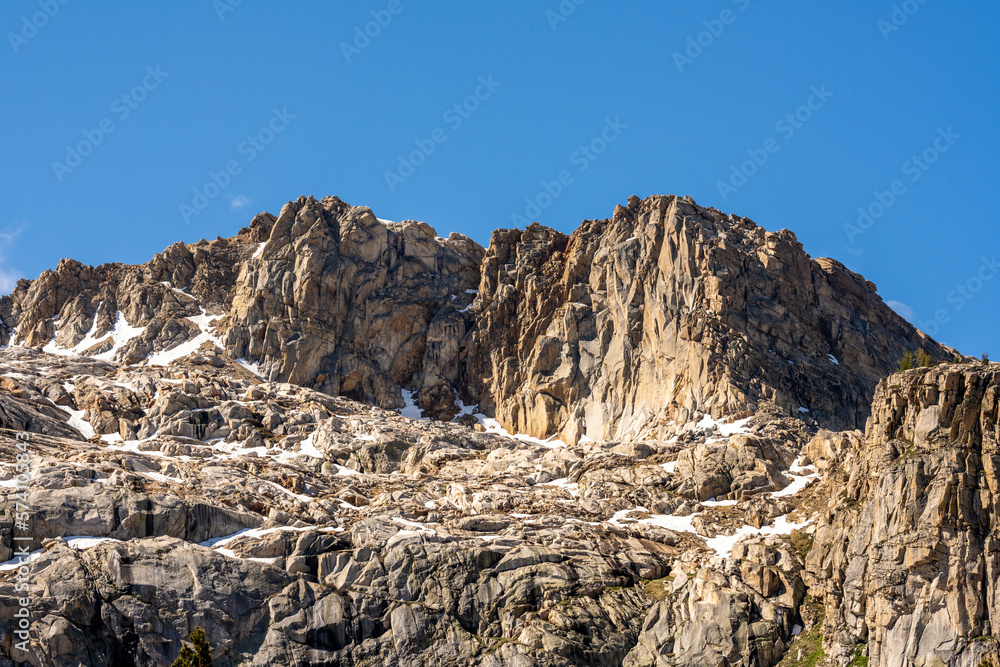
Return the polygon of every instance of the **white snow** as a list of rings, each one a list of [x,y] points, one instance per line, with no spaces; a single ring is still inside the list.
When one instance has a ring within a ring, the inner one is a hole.
[[[722,501],[718,501],[714,499],[703,501],[701,504],[706,507],[728,507],[735,506],[738,502],[734,500]]]
[[[250,362],[244,358],[234,360],[239,364],[252,373],[260,378],[260,362]]]
[[[268,241],[263,241],[265,242],[260,243],[252,256],[252,259],[256,259],[260,257]]]
[[[807,470],[800,465],[801,457],[792,464],[786,474],[792,479],[792,483],[782,490],[770,493],[770,497],[776,498],[793,496],[803,489],[812,481],[819,478],[819,474],[817,472],[807,475],[795,475],[794,473]]]
[[[223,317],[222,315],[208,315],[204,308],[201,308],[201,315],[188,317],[201,331],[197,336],[170,349],[160,351],[150,356],[147,361],[148,365],[167,366],[184,357],[194,353],[206,342],[210,342],[221,348],[225,348],[220,338],[210,332],[210,328],[213,323]]]
[[[276,560],[271,558],[239,557],[231,550],[223,546],[238,537],[248,537],[258,539],[271,533],[284,531],[297,532],[315,529],[311,527],[305,527],[299,528],[283,526],[269,529],[245,529],[231,535],[211,539],[200,543],[199,546],[210,548],[220,554],[229,558],[271,564]],[[339,532],[344,529],[338,526],[337,528],[325,528],[320,532]]]
[[[266,480],[262,480],[267,484],[285,493],[290,496],[295,498],[303,502],[309,503],[313,501],[314,499],[308,496],[295,493],[276,483]]]
[[[798,407],[798,412],[802,414],[807,414],[811,412],[810,410],[804,407]]]
[[[313,443],[313,438],[316,433],[310,433],[308,437],[300,443],[300,453],[310,457],[322,459],[325,458],[322,452],[315,447]]]
[[[714,538],[706,539],[707,545],[714,550],[718,556],[725,558],[729,557],[735,544],[742,538],[755,535],[763,536],[774,535],[787,535],[808,525],[810,520],[799,524],[789,522],[786,515],[775,519],[773,526],[766,526],[759,529],[748,525],[738,529],[734,535],[730,536],[721,535]]]
[[[151,472],[139,472],[141,473],[136,473],[162,483],[173,482],[177,483],[181,483],[184,481],[182,479],[174,477],[169,477],[159,473]]]
[[[483,414],[472,412],[465,412],[468,408],[459,403],[460,408],[462,408],[462,414],[473,414],[477,420],[484,428],[485,432],[499,435],[524,442],[541,445],[551,449],[566,448],[566,444],[560,440],[554,435],[545,440],[522,434],[510,434],[507,430],[502,427],[498,421]],[[472,408],[468,410],[473,410],[476,408]]]
[[[705,415],[703,419],[696,424],[696,428],[705,429],[717,428],[723,437],[730,437],[734,435],[752,432],[747,426],[751,418],[747,418],[730,423],[715,420],[709,415]]]
[[[792,629],[792,633],[791,633],[793,637],[798,636],[802,632],[804,628],[801,625],[795,624]]]
[[[393,517],[392,521],[405,527],[400,530],[396,534],[388,540],[386,546],[388,547],[398,542],[411,537],[424,536],[436,536],[436,531],[422,524],[406,520],[399,517]]]
[[[149,440],[148,438],[143,440],[121,441],[108,444],[107,451],[119,451],[155,457],[189,462],[195,460],[191,457],[186,455],[176,456],[167,455],[162,452],[154,450],[146,451],[139,448],[141,444]]]
[[[477,295],[479,294],[479,290],[468,289],[464,291],[467,294]]]
[[[713,538],[704,538],[707,546],[715,551],[717,556],[725,558],[729,557],[735,544],[741,539],[751,536],[788,535],[810,524],[811,520],[800,523],[791,523],[786,515],[775,519],[773,525],[760,528],[746,525],[740,528],[732,535],[719,535]],[[641,524],[657,526],[677,532],[697,533],[694,527],[693,521],[697,514],[682,517],[669,515],[654,515],[637,522]],[[813,480],[818,478],[819,474],[815,472],[805,475],[795,475],[810,469],[802,466],[800,457],[791,466],[786,474],[792,478],[792,483],[784,489],[770,494],[774,498],[794,496]],[[622,528],[629,514],[633,512],[650,513],[646,508],[638,507],[634,509],[618,511],[607,523]],[[706,508],[736,506],[736,501],[717,501],[713,499],[700,503]],[[567,480],[557,480],[551,485],[564,486]]]
[[[404,417],[420,420],[429,421],[429,419],[422,416],[423,414],[421,409],[416,404],[414,398],[414,392],[403,389],[402,394],[405,403],[405,407],[399,410],[399,414]]]
[[[67,406],[55,406],[57,407],[70,415],[70,419],[68,420],[68,424],[80,432],[85,439],[89,439],[96,434],[92,426],[84,419],[85,411],[83,410],[74,411]]]
[[[19,556],[0,564],[0,571],[14,570],[21,566],[32,562],[42,555],[47,550],[43,549],[39,549],[24,557]]]
[[[671,474],[675,473],[676,469],[677,461],[672,461],[667,463],[661,464],[660,467],[666,472]]]
[[[115,323],[110,331],[101,336],[97,336],[98,320],[103,303],[101,303],[95,313],[92,327],[81,341],[71,348],[63,348],[57,345],[54,337],[52,341],[42,348],[44,352],[61,356],[81,356],[88,349],[111,338],[113,346],[108,351],[92,356],[96,359],[110,361],[122,346],[145,331],[145,327],[134,327],[130,325],[121,311],[116,311]]]
[[[839,366],[841,364],[840,363],[837,358],[833,355],[832,354],[828,354],[828,359],[835,365]]]
[[[567,478],[560,478],[538,486],[553,486],[565,489],[569,492],[572,497],[577,497],[579,493],[579,483],[569,483]]]
[[[121,541],[113,538],[105,537],[77,536],[73,536],[64,538],[70,547],[80,550],[84,550],[105,542],[119,542]]]

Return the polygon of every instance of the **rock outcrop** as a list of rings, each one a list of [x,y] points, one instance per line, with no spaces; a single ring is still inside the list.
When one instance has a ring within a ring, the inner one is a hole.
[[[833,656],[848,659],[857,652],[867,654],[871,667],[1000,664],[995,634],[1000,622],[1000,524],[997,513],[1000,506],[1000,370],[995,366],[965,365],[920,369],[893,376],[879,384],[866,434],[843,438],[822,435],[810,449],[837,475],[830,488],[829,510],[820,515],[815,544],[808,558],[808,582],[814,595],[826,602],[826,637]]]
[[[924,336],[884,304],[872,284],[830,259],[811,260],[789,230],[770,233],[750,221],[671,196],[659,196],[617,207],[612,219],[586,221],[571,237],[540,226],[495,232],[488,251],[460,233],[441,239],[425,222],[381,222],[367,207],[351,207],[335,197],[290,201],[277,217],[262,212],[236,238],[174,245],[145,265],[88,267],[67,259],[32,282],[24,281],[0,305],[0,339],[57,353],[70,351],[124,363],[165,364],[198,352],[214,365],[236,360],[268,381],[289,382],[388,408],[404,408],[409,397],[427,415],[447,420],[474,403],[512,432],[567,441],[673,436],[706,414],[717,418],[776,405],[792,417],[802,414],[831,429],[862,427],[877,380],[892,371],[902,354],[923,349],[935,361],[950,360],[955,353]]]
[[[610,219],[586,221],[571,237],[535,224],[525,230],[495,231],[483,264],[471,366],[474,399],[492,408],[507,429],[545,438],[557,432],[563,440],[631,438],[669,433],[670,422],[683,424],[702,415],[727,416],[771,402],[795,416],[802,409],[824,427],[853,428],[863,425],[877,380],[894,370],[904,352],[923,349],[938,361],[954,355],[912,327],[880,300],[874,285],[832,260],[812,260],[789,230],[769,233],[749,220],[696,206],[690,199],[659,195],[642,201],[634,197]]]
[[[586,221],[571,237],[540,226],[496,232],[487,250],[458,233],[442,239],[426,223],[380,221],[371,210],[332,198],[290,201],[278,216],[262,213],[234,238],[174,245],[144,265],[87,267],[67,259],[0,302],[0,665],[163,667],[171,663],[196,627],[204,628],[217,667],[280,665],[747,667],[866,664],[897,667],[1000,665],[994,633],[998,622],[1000,369],[968,360],[889,375],[903,353],[922,350],[921,363],[935,364],[958,356],[914,329],[882,303],[873,285],[831,260],[811,260],[788,230],[770,234],[750,221],[673,197],[633,198],[610,219]],[[26,598],[29,652],[17,648]]]
[[[284,207],[277,219],[269,221],[270,233],[252,257],[242,265],[233,296],[225,343],[230,355],[259,364],[261,376],[269,380],[295,383],[390,408],[403,408],[402,389],[416,391],[420,403],[437,416],[449,419],[458,412],[455,402],[459,363],[459,345],[472,319],[462,312],[478,282],[482,248],[466,237],[454,233],[447,239],[439,238],[432,227],[421,222],[387,223],[376,219],[370,208],[351,207],[331,196],[319,202],[303,198]]]

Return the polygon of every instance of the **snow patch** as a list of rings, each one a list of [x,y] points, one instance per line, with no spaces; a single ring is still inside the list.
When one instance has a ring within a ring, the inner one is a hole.
[[[92,426],[84,419],[85,411],[81,410],[75,411],[66,406],[55,406],[70,415],[70,417],[67,423],[81,433],[84,439],[89,439],[97,434]]]
[[[186,318],[191,321],[200,329],[201,333],[187,341],[167,350],[160,351],[150,356],[147,361],[148,365],[168,366],[180,359],[196,352],[206,342],[210,342],[223,349],[226,348],[218,336],[210,333],[210,328],[213,323],[223,317],[223,315],[208,315],[204,308],[201,308],[201,315]]]
[[[97,336],[98,318],[103,305],[103,301],[98,307],[93,320],[92,327],[81,341],[71,348],[62,348],[55,343],[56,337],[42,348],[43,352],[60,356],[84,356],[85,351],[98,344],[106,341],[111,337],[112,347],[108,351],[95,355],[91,358],[108,361],[112,360],[114,356],[126,343],[140,335],[145,331],[145,327],[134,327],[129,324],[122,311],[116,311],[115,323],[110,331],[101,336]]]
[[[818,472],[806,475],[797,475],[793,473],[806,471],[808,469],[801,466],[801,456],[792,465],[786,473],[792,479],[792,483],[782,490],[770,493],[770,497],[777,498],[794,496],[806,487],[812,481],[819,478]]]
[[[250,362],[244,358],[234,360],[240,365],[250,372],[259,377],[261,377],[260,372],[260,362]]]
[[[570,493],[574,498],[578,496],[580,491],[578,483],[569,483],[567,478],[560,478],[538,486],[552,486],[564,489]]]
[[[402,392],[402,396],[404,400],[405,407],[399,410],[399,414],[404,417],[418,420],[429,421],[429,418],[422,417],[423,413],[422,410],[417,406],[414,397],[414,392],[403,389]]]

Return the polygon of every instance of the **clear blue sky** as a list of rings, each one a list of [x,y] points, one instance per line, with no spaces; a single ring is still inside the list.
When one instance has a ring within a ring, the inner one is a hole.
[[[275,211],[298,195],[337,195],[350,203],[370,206],[381,218],[426,220],[440,232],[462,231],[486,245],[492,228],[514,226],[528,205],[565,171],[561,193],[530,217],[569,233],[584,219],[606,217],[631,194],[689,194],[699,203],[750,217],[768,229],[791,228],[813,256],[833,256],[878,284],[882,296],[925,323],[942,313],[938,338],[971,354],[989,348],[1000,358],[1000,271],[982,265],[1000,251],[996,214],[1000,53],[995,34],[1000,8],[995,2],[922,1],[884,2],[765,3],[761,0],[690,2],[581,2],[553,0],[451,3],[409,0],[339,3],[212,0],[100,4],[71,0],[9,0],[0,12],[2,73],[2,275],[34,277],[67,256],[89,263],[145,261],[172,242],[232,235],[260,210]],[[753,156],[768,158],[745,182],[731,171]],[[861,206],[876,214],[862,233],[849,233]],[[430,155],[416,155],[413,174],[398,159],[417,150],[419,140]],[[84,156],[66,155],[82,141]],[[211,171],[225,187],[211,185]]]

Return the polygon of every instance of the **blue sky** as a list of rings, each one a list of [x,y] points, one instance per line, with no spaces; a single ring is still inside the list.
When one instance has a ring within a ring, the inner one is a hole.
[[[34,277],[67,256],[89,263],[145,261],[172,242],[232,235],[262,209],[273,212],[298,195],[336,195],[355,205],[369,205],[381,218],[426,220],[442,234],[458,230],[487,245],[491,230],[533,219],[569,233],[584,219],[608,217],[629,195],[682,194],[704,205],[750,217],[769,230],[792,228],[811,255],[835,257],[877,284],[882,296],[964,353],[1000,352],[1000,267],[993,267],[1000,240],[994,209],[1000,150],[997,3],[930,0],[791,3],[733,0],[676,3],[575,0],[439,3],[402,0],[338,3],[303,0],[285,4],[229,0],[95,5],[78,0],[9,0],[0,12],[2,73],[0,287],[19,276]]]

